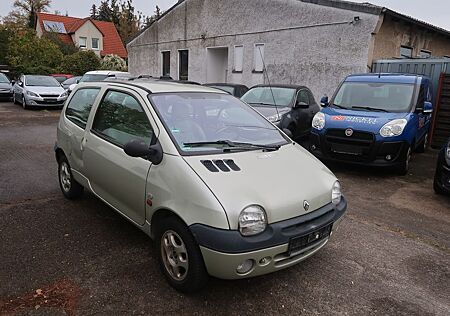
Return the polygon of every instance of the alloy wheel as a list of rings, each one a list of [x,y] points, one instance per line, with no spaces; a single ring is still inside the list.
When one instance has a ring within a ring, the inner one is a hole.
[[[68,164],[66,162],[62,162],[60,166],[60,179],[61,185],[63,189],[65,192],[69,192],[71,188],[71,175],[70,173]]]
[[[188,256],[186,247],[183,241],[179,235],[175,231],[169,230],[162,235],[161,242],[161,254],[162,258],[165,268],[172,278],[177,281],[182,281],[186,278],[188,271],[189,266],[188,261]]]

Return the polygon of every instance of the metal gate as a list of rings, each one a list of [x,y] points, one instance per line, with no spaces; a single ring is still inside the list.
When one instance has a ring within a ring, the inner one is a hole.
[[[373,63],[372,70],[373,73],[404,73],[426,75],[432,80],[433,100],[435,107],[431,137],[431,146],[439,149],[450,135],[450,58],[443,58],[441,59],[396,59],[378,60]]]

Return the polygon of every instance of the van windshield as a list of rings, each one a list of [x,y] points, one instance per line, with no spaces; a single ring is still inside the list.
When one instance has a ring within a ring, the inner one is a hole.
[[[212,93],[166,93],[149,95],[150,100],[158,112],[159,116],[172,139],[176,144],[181,153],[194,154],[209,152],[241,151],[252,149],[259,149],[263,146],[279,146],[287,144],[287,140],[279,131],[257,112],[241,101],[231,95]]]
[[[340,108],[357,109],[392,112],[408,112],[412,104],[414,93],[414,84],[386,83],[360,82],[344,82],[335,97],[332,105],[336,106]]]

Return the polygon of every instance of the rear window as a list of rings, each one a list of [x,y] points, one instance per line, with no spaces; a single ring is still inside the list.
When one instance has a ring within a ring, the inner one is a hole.
[[[65,116],[71,121],[75,124],[84,129],[86,126],[87,122],[91,109],[100,90],[100,88],[84,88],[76,91],[74,95],[71,99],[66,109]]]

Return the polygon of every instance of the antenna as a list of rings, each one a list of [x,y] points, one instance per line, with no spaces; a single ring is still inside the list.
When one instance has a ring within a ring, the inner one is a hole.
[[[269,86],[273,100],[276,110],[277,114],[277,118],[280,119],[279,111],[278,110],[278,106],[277,106],[273,91],[271,85],[269,77],[267,71],[263,55],[262,54],[260,46],[258,46],[258,50],[260,54],[263,66],[264,72],[266,76]]]

